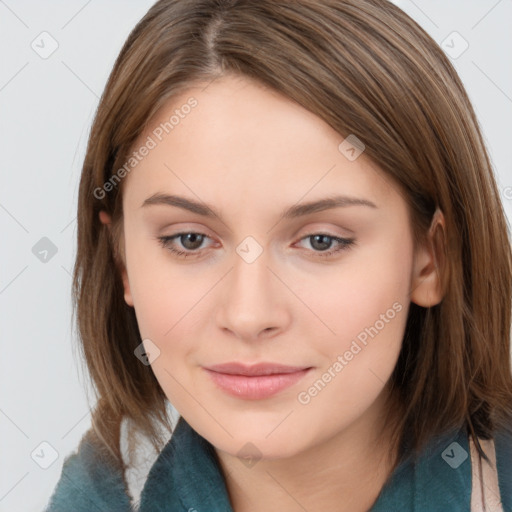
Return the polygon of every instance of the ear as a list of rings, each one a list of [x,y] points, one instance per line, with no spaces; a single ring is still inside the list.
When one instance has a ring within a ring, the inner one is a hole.
[[[426,243],[418,249],[414,256],[413,273],[411,283],[411,301],[420,306],[425,307],[430,307],[439,304],[442,300],[444,294],[441,275],[442,271],[445,267],[445,260],[446,228],[444,216],[441,210],[437,208],[432,220]]]
[[[124,300],[128,305],[133,307],[133,301],[129,282],[127,272],[125,267],[122,263],[120,269],[124,290]],[[111,228],[111,217],[108,213],[103,210],[99,211],[99,218],[102,224],[106,225],[110,232]]]

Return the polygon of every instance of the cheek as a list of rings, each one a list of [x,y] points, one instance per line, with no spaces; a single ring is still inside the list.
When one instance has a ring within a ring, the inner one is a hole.
[[[379,331],[389,333],[389,338],[395,338],[396,333],[400,332],[401,315],[395,314],[407,307],[410,301],[410,259],[407,253],[396,254],[396,251],[380,252],[368,257],[362,255],[351,261],[321,275],[304,276],[299,294],[309,308],[325,326],[325,333],[330,336],[338,346],[356,337],[375,324]],[[359,337],[364,340],[364,333]],[[385,322],[384,329],[381,321]]]
[[[166,340],[177,335],[190,318],[190,313],[194,313],[202,297],[207,293],[209,286],[209,279],[199,279],[190,274],[193,266],[180,266],[172,263],[166,251],[159,246],[157,242],[151,243],[134,240],[132,244],[127,240],[127,267],[131,292],[141,337],[154,339],[157,344],[166,343]]]
[[[408,246],[397,253],[389,243],[382,250],[360,255],[354,264],[339,267],[339,271],[313,280],[303,288],[310,309],[316,313],[324,325],[318,324],[318,328],[326,334],[312,338],[317,340],[316,351],[322,353],[326,365],[320,370],[330,372],[326,379],[338,382],[331,387],[332,394],[328,399],[365,403],[363,396],[375,396],[382,388],[394,369],[402,344],[410,301],[409,297],[411,258]],[[353,391],[339,393],[340,388]]]
[[[407,318],[408,306],[387,288],[388,283],[383,283],[383,288],[373,288],[367,293],[360,293],[357,297],[344,295],[336,303],[345,307],[333,310],[331,316],[325,319],[337,334],[313,338],[317,341],[316,352],[321,354],[323,363],[311,378],[301,386],[296,398],[307,422],[311,422],[312,417],[322,418],[323,429],[334,432],[356,420],[368,410],[381,394],[395,367],[400,351]]]

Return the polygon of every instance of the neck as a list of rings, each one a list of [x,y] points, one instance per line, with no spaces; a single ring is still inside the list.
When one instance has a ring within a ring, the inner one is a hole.
[[[300,512],[316,510],[335,510],[339,512],[366,512],[371,508],[395,466],[398,454],[397,446],[392,447],[389,428],[385,430],[381,420],[383,414],[376,403],[353,424],[331,437],[292,456],[281,459],[261,459],[252,467],[244,466],[237,457],[222,451],[216,450],[234,512],[258,512],[262,510],[281,510],[285,512]]]

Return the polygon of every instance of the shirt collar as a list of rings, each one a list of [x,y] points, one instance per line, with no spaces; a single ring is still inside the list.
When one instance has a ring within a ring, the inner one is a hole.
[[[184,418],[180,417],[169,442],[165,446],[151,469],[141,494],[139,512],[153,512],[181,510],[200,512],[233,512],[222,473],[213,446],[190,427]],[[463,429],[433,439],[417,460],[409,459],[401,463],[395,470],[379,495],[370,512],[388,512],[392,510],[406,510],[410,512],[445,510],[452,512],[466,512],[470,510],[471,490],[471,464],[468,439]]]
[[[174,511],[178,510],[202,512],[233,512],[230,503],[224,480],[212,445],[205,439],[192,429],[181,415],[170,440],[163,449],[151,469],[141,494],[139,512],[147,512]]]
[[[370,512],[387,512],[391,510],[406,510],[410,512],[420,512],[450,510],[450,512],[468,512],[471,507],[472,472],[469,441],[464,429],[452,431],[444,435],[435,437],[416,459],[412,457],[402,462],[395,470],[381,492]]]

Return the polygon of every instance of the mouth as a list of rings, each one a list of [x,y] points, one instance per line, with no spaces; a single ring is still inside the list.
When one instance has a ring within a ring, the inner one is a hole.
[[[232,396],[243,399],[252,400],[264,399],[272,396],[294,385],[311,371],[312,367],[287,366],[273,363],[260,363],[256,365],[247,365],[240,363],[228,363],[203,368],[219,389]]]

